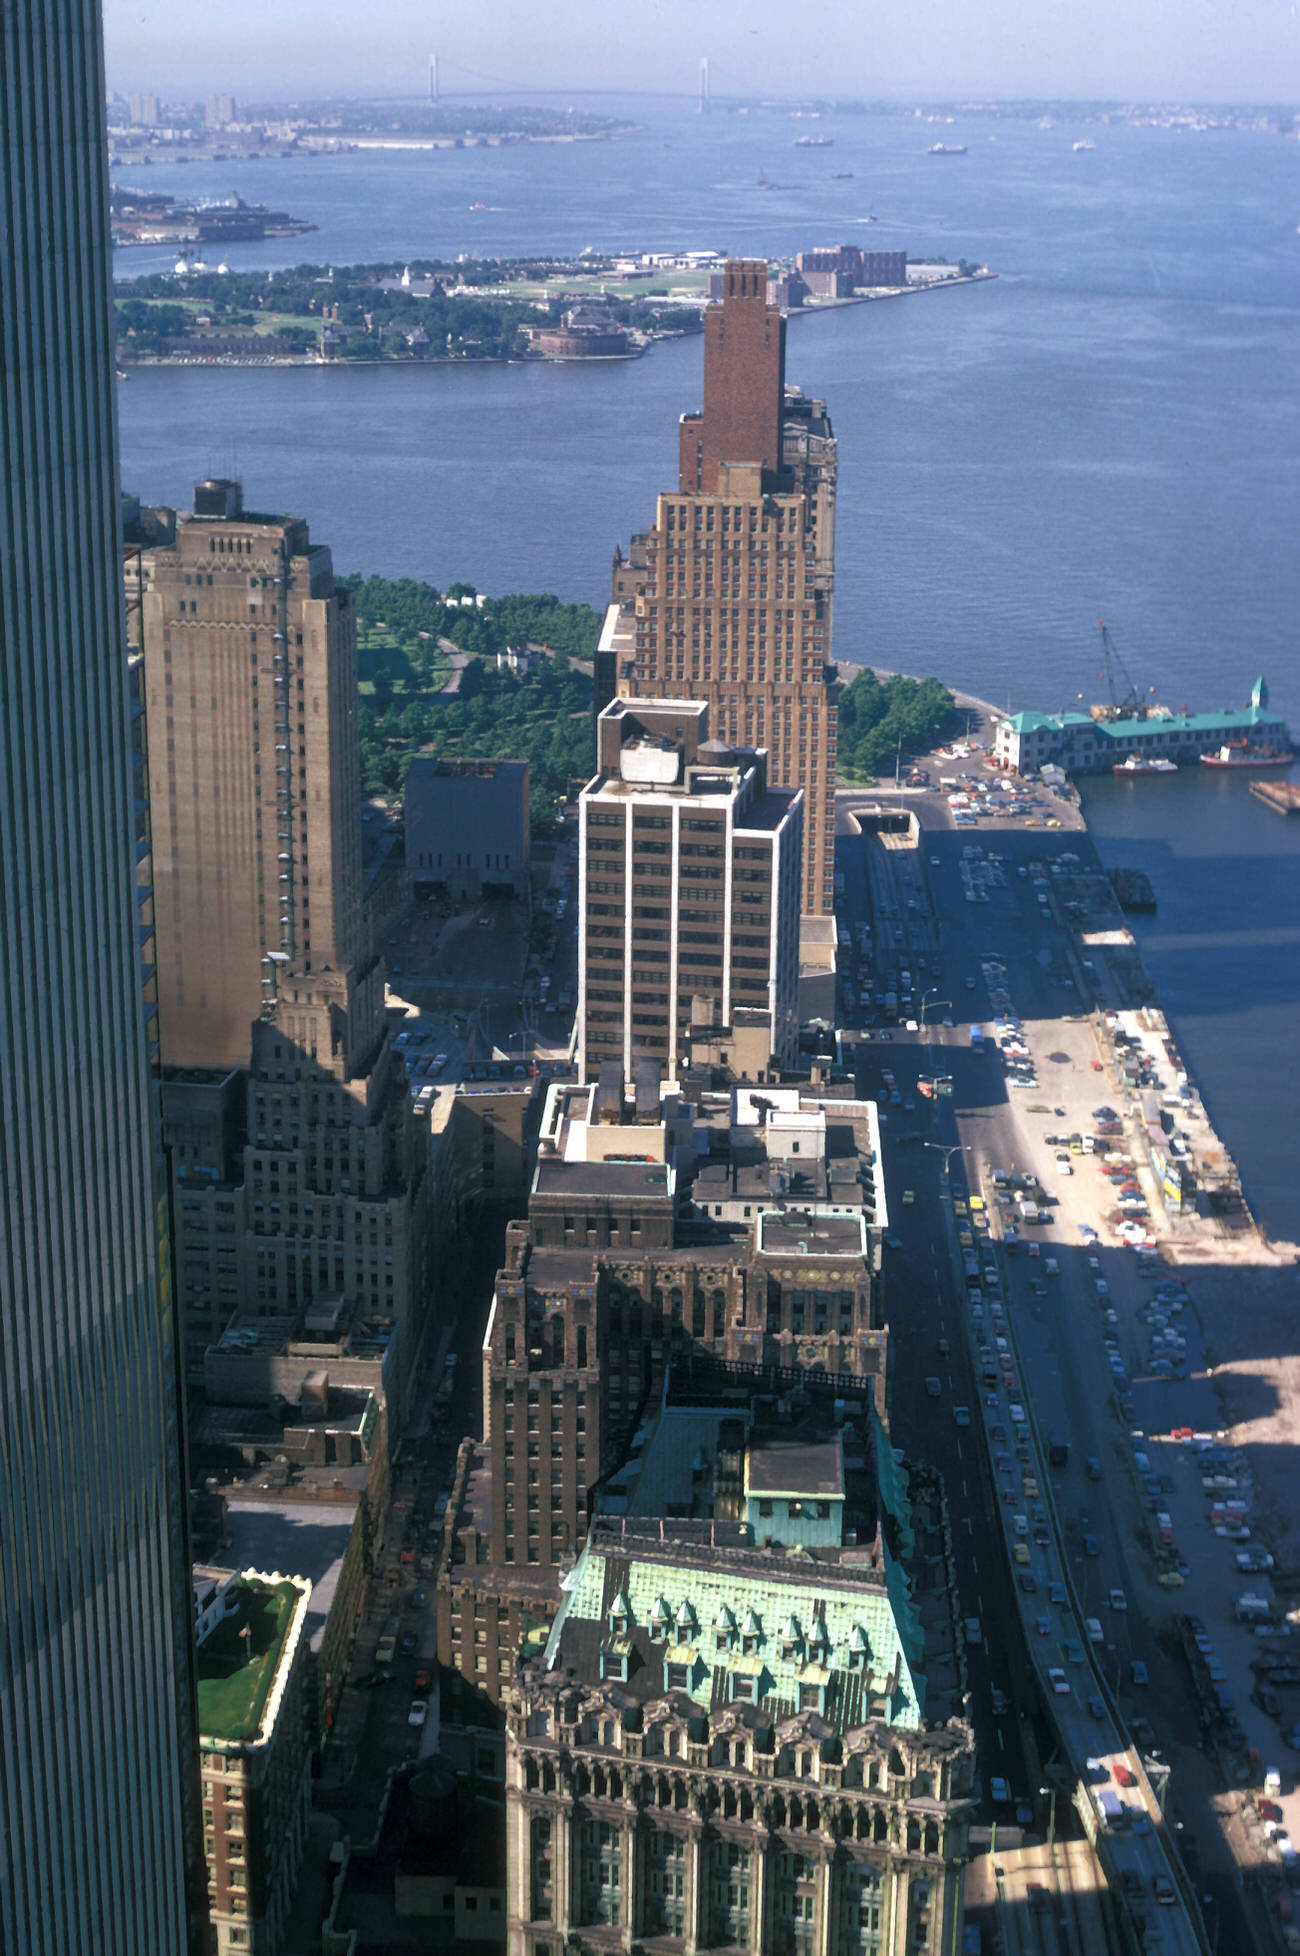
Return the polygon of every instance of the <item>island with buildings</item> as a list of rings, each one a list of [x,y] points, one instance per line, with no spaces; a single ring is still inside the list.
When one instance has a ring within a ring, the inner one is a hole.
[[[156,227],[190,231],[173,272],[118,280],[115,296],[120,364],[253,364],[536,359],[575,361],[635,358],[656,340],[700,332],[706,307],[722,296],[724,258],[714,251],[473,261],[466,259],[366,266],[303,266],[266,275],[209,263],[202,242],[275,221],[301,229],[295,220],[233,204],[162,209],[142,193],[117,193],[120,225],[142,226],[136,241],[157,242]],[[844,245],[802,252],[767,273],[768,296],[792,317],[830,307],[928,290],[995,276],[986,267]]]

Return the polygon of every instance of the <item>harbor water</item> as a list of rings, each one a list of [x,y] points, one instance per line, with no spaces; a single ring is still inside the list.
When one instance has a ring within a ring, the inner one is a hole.
[[[835,650],[841,660],[930,673],[1002,707],[1057,709],[1105,697],[1098,621],[1104,616],[1137,696],[1200,710],[1243,701],[1257,672],[1268,675],[1274,705],[1300,733],[1296,535],[1300,530],[1300,144],[1273,134],[960,118],[940,132],[966,156],[929,157],[934,126],[904,117],[823,117],[832,149],[795,150],[800,125],[780,116],[695,115],[610,102],[643,126],[616,142],[151,168],[153,186],[193,196],[239,193],[315,221],[315,235],[228,247],[233,268],[576,250],[712,248],[773,255],[840,241],[990,263],[997,280],[793,320],[788,377],[828,400],[840,443]],[[242,474],[251,506],[301,511],[344,568],[605,601],[612,549],[653,518],[655,493],[675,480],[677,416],[700,400],[701,342],[687,337],[623,365],[136,370],[119,391],[124,484],[145,500],[187,503],[194,481],[211,472]],[[1136,926],[1163,1004],[1263,1226],[1276,1237],[1300,1239],[1300,1195],[1285,1167],[1300,1024],[1300,828],[1252,799],[1243,777],[1199,772],[1087,784],[1086,808],[1104,859],[1148,870],[1160,909]],[[121,275],[169,266],[170,254],[120,253]]]

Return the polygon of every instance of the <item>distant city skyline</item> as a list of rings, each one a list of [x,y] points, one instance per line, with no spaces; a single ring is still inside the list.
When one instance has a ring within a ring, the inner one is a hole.
[[[104,0],[108,77],[114,88],[159,90],[195,100],[218,88],[260,99],[297,95],[417,94],[423,90],[430,53],[439,54],[443,89],[452,94],[592,89],[693,93],[702,56],[711,59],[714,94],[929,99],[967,96],[1276,103],[1300,97],[1300,19],[1293,9],[1248,0],[1229,15],[1208,0],[1149,0],[1138,10],[1127,0],[1065,0],[1049,12],[1016,0],[989,0],[977,10],[949,0],[917,0],[905,17],[848,0],[819,0],[797,12],[768,0],[698,6],[665,0],[644,15],[621,18],[616,43],[595,0],[572,0],[558,11],[512,0],[447,18],[408,0],[387,0],[363,17],[331,0],[309,9],[298,0],[270,15],[251,0],[230,0],[217,17],[191,0],[177,0],[163,17],[140,12],[124,0]]]

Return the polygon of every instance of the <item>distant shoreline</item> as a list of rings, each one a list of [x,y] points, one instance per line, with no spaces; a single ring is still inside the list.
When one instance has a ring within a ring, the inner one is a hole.
[[[109,150],[109,169],[241,162],[245,161],[318,160],[367,152],[468,151],[542,145],[611,142],[640,131],[640,124],[625,124],[615,129],[541,134],[518,132],[440,136],[361,134],[346,137],[313,139],[287,147],[273,144],[265,147],[233,148],[224,146],[148,145],[129,150]]]

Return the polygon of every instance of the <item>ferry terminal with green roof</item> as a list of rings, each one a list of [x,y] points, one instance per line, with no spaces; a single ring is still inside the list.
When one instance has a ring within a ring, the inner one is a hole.
[[[996,727],[993,754],[994,763],[1010,772],[1030,774],[1051,763],[1073,774],[1107,772],[1132,756],[1144,759],[1166,759],[1180,765],[1198,763],[1203,752],[1232,742],[1290,746],[1290,734],[1284,719],[1269,710],[1267,681],[1261,676],[1255,680],[1248,706],[1195,715],[1156,706],[1143,715],[1103,716],[1095,712],[1071,711],[1054,714],[1026,710],[1001,720]]]

